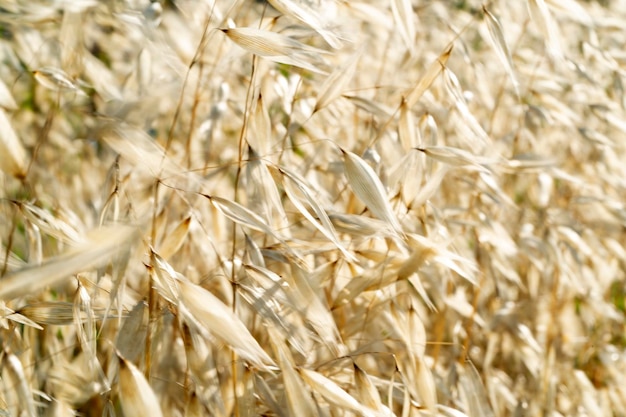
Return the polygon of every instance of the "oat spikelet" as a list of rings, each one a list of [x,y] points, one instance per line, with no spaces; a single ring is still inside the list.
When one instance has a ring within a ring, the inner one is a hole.
[[[249,209],[236,202],[216,196],[203,195],[210,200],[214,207],[231,220],[236,223],[254,230],[263,232],[280,240],[282,239],[272,228],[268,226],[263,218]]]
[[[436,160],[456,167],[468,166],[472,166],[484,169],[480,167],[480,163],[495,163],[496,161],[481,158],[463,149],[443,146],[428,146],[426,147],[415,148],[419,151]]]
[[[186,277],[175,270],[169,263],[153,250],[151,250],[150,257],[151,261],[151,265],[149,269],[153,280],[153,284],[161,296],[172,303],[176,303],[179,297],[179,282],[186,280]]]
[[[188,173],[177,165],[166,153],[164,148],[157,143],[145,132],[137,128],[126,124],[114,123],[107,123],[98,128],[97,133],[102,140],[110,147],[138,169],[147,171],[156,178],[164,175],[170,177],[175,177],[184,176],[194,185],[198,185],[198,178],[191,173]]]
[[[560,35],[557,23],[554,20],[544,0],[527,0],[528,8],[532,19],[538,26],[545,41],[547,52],[550,58],[557,62],[561,61],[564,57],[560,42]]]
[[[82,72],[83,66],[82,60],[85,53],[85,49],[83,45],[83,32],[82,28],[84,24],[82,17],[82,13],[68,9],[64,10],[63,17],[61,24],[59,40],[62,46],[61,55],[61,61],[63,69],[71,76],[77,76]]]
[[[0,299],[9,299],[35,293],[48,286],[55,285],[73,274],[101,266],[114,259],[117,254],[127,249],[137,237],[137,229],[130,226],[116,225],[97,229],[89,233],[85,242],[79,247],[68,251],[64,254],[51,259],[38,266],[27,267],[7,275],[3,279],[0,288]]]
[[[179,223],[174,229],[174,230],[167,234],[161,243],[159,253],[163,258],[167,259],[174,254],[181,248],[187,237],[191,223],[191,218],[192,217],[188,216]]]
[[[261,154],[259,156],[264,156],[270,152],[271,144],[272,124],[267,107],[266,101],[260,93],[255,107],[255,111],[252,119],[254,128],[253,129],[255,134],[248,138],[248,143]]]
[[[490,35],[490,39],[501,62],[504,65],[514,87],[515,93],[519,98],[519,84],[515,75],[513,62],[510,51],[506,42],[500,22],[484,5],[483,10],[485,16],[484,20],[488,29]]]
[[[284,234],[289,232],[289,225],[287,219],[276,184],[268,168],[266,163],[256,152],[252,147],[248,147],[249,160],[246,169],[246,179],[247,177],[246,189],[248,196],[248,205],[252,208],[265,219],[267,224],[272,226],[277,230],[282,230]]]
[[[322,208],[314,196],[313,190],[309,187],[304,179],[297,174],[284,169],[280,169],[287,181],[284,181],[284,188],[287,195],[299,212],[310,222],[327,238],[337,247],[348,261],[357,263],[357,259],[347,250],[342,245],[337,236],[333,225],[325,210]],[[318,217],[319,221],[314,218],[300,200],[295,191],[291,185],[291,181],[295,184],[299,191]]]
[[[373,170],[362,158],[351,152],[342,150],[344,159],[345,173],[352,189],[355,194],[368,208],[376,217],[387,222],[392,229],[401,236],[403,233],[402,228],[390,204],[384,187],[380,179]]]
[[[96,358],[97,348],[96,329],[95,316],[91,304],[91,299],[85,287],[79,282],[78,288],[75,297],[73,309],[73,320],[77,330],[77,335],[81,345],[82,350],[90,367],[97,365],[97,356]]]
[[[547,3],[552,9],[564,14],[583,25],[592,28],[594,25],[594,21],[592,17],[578,1],[574,0],[547,0]]]
[[[63,242],[71,244],[76,244],[81,243],[82,240],[77,230],[64,221],[54,216],[49,212],[32,204],[24,203],[19,203],[19,208],[24,215],[32,224],[37,226],[41,231]]]
[[[309,274],[300,268],[294,267],[291,274],[286,274],[285,278],[293,290],[291,293],[294,297],[295,303],[298,309],[311,325],[326,344],[329,349],[338,355],[343,347],[338,329],[333,316],[328,307],[325,300],[318,296],[319,292]]]
[[[393,413],[385,406],[382,403],[380,395],[377,389],[370,378],[367,373],[355,364],[354,363],[355,381],[355,386],[358,398],[364,406],[377,411],[382,411],[382,416],[393,416]]]
[[[141,371],[131,362],[120,356],[119,383],[118,387],[121,406],[125,416],[148,416],[161,417],[163,416],[158,398]]]
[[[10,320],[16,323],[19,323],[28,326],[33,327],[39,330],[43,330],[43,327],[42,327],[26,315],[22,314],[22,309],[20,309],[20,312],[15,312],[11,309],[5,306],[4,302],[0,300],[0,328],[9,328],[5,320]]]
[[[490,143],[490,138],[474,115],[470,110],[464,97],[462,88],[456,75],[449,68],[444,68],[443,71],[444,80],[448,91],[454,100],[454,103],[466,126],[470,132],[474,134],[478,146],[472,143],[472,147],[482,150]]]
[[[14,354],[6,350],[0,356],[0,364],[4,370],[6,368],[6,374],[8,377],[8,387],[12,387],[12,389],[16,391],[16,397],[19,401],[20,405],[19,409],[29,417],[33,417],[37,416],[35,404],[32,392],[29,386],[23,365],[19,358]],[[15,415],[24,415],[20,413]]]
[[[340,66],[331,73],[322,85],[318,94],[317,101],[313,113],[315,113],[328,105],[342,94],[345,87],[355,74],[358,62],[364,50],[361,48],[349,58]]]
[[[0,109],[0,169],[9,174],[18,177],[22,177],[26,174],[27,161],[26,152],[22,144],[12,126],[11,123],[4,110]]]
[[[325,65],[323,61],[322,56],[326,51],[307,45],[287,36],[273,32],[249,27],[243,27],[239,28],[227,28],[221,29],[229,38],[247,51],[275,62],[291,65],[303,68],[313,72],[322,73],[326,73],[318,67]]]
[[[281,374],[285,386],[287,405],[291,415],[295,415],[307,417],[313,417],[318,415],[317,409],[311,395],[306,389],[301,377],[295,370],[294,360],[284,340],[281,336],[275,329],[269,328],[270,341],[275,352],[282,373]]]
[[[418,384],[417,388],[421,398],[426,408],[432,413],[434,413],[436,409],[437,399],[435,380],[423,357],[420,357],[415,359],[415,364],[417,368],[417,378]]]
[[[414,17],[413,8],[410,0],[391,0],[391,8],[393,16],[397,26],[396,26],[409,52],[413,50],[416,31],[414,21]]]
[[[260,216],[237,202],[214,196],[202,194],[205,197],[209,199],[215,208],[231,220],[236,223],[254,230],[263,232],[273,237],[283,245],[289,254],[295,260],[306,270],[309,266],[302,260],[300,255],[285,242],[285,237],[273,230],[274,229],[267,225],[265,220]]]
[[[71,78],[67,73],[60,69],[51,67],[44,67],[33,71],[34,78],[43,86],[48,89],[55,91],[69,91],[86,97],[86,93],[79,88],[79,83]]]
[[[467,361],[460,374],[460,387],[464,392],[467,403],[470,416],[478,416],[493,417],[494,413],[489,403],[487,395],[484,388],[484,385],[477,370],[471,362]]]
[[[452,45],[450,45],[429,67],[424,75],[420,79],[418,82],[409,93],[406,98],[406,104],[408,108],[412,108],[419,100],[424,93],[439,75],[445,66],[452,52]]]
[[[260,369],[267,369],[275,364],[254,338],[241,320],[233,313],[232,309],[227,306],[213,294],[205,289],[186,280],[180,280],[179,285],[179,306],[184,307],[183,312],[184,319],[196,330],[206,334],[207,331],[225,341],[243,358],[247,360]]]
[[[148,314],[147,303],[140,301],[134,306],[125,319],[117,335],[116,344],[116,348],[125,359],[132,361],[136,361],[140,358],[144,348],[144,344],[148,329]]]
[[[249,27],[242,27],[238,28],[227,28],[221,29],[230,39],[250,52],[263,57],[280,56],[287,56],[292,54],[305,53],[316,53],[318,54],[325,53],[325,51],[302,43],[290,37],[273,32]]]
[[[329,45],[336,49],[341,48],[343,44],[339,37],[331,30],[330,30],[325,22],[325,18],[316,10],[304,3],[312,4],[310,2],[291,0],[269,0],[269,3],[282,13],[298,20],[307,25],[320,34]],[[322,6],[330,6],[333,2],[322,2]]]
[[[403,100],[400,109],[400,115],[398,129],[399,138],[405,150],[409,150],[411,147],[415,147],[419,142],[420,144],[418,133],[415,128],[415,124],[413,119],[413,115],[410,108],[408,106],[406,100]]]
[[[67,325],[71,324],[75,321],[74,304],[69,302],[55,301],[44,301],[25,305],[17,311],[32,321],[44,325]],[[93,309],[94,314],[99,318],[104,317],[102,309]],[[80,313],[80,323],[87,319],[87,315],[84,312]]]
[[[364,406],[333,381],[318,372],[300,367],[299,372],[305,382],[307,382],[313,391],[318,393],[331,403],[344,409],[353,411],[364,417],[376,417],[379,413]]]
[[[16,110],[18,107],[12,94],[8,87],[4,82],[0,80],[0,107],[6,110]]]

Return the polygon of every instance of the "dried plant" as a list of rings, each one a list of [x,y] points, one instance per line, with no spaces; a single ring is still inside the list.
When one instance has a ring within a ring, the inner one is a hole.
[[[1,6],[0,127],[0,416],[437,416],[625,416],[626,299],[626,103],[624,99],[626,6],[618,1],[535,0],[478,2],[293,0],[46,2],[13,0]]]

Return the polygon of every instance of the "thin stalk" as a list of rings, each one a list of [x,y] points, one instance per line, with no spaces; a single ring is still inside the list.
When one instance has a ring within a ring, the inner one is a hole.
[[[238,147],[238,162],[234,185],[234,201],[237,201],[239,182],[243,167],[244,151],[247,144],[246,136],[250,114],[253,93],[257,70],[258,57],[254,54],[252,62],[251,75],[246,96],[246,102],[242,125],[240,132]],[[232,297],[232,304],[233,312],[236,313],[237,305],[237,286],[235,261],[237,242],[237,235],[236,230],[237,226],[233,221],[232,228],[231,272],[231,284],[233,288]],[[237,368],[237,355],[233,349],[231,358],[233,379],[234,407],[234,415],[239,417],[239,406],[237,396],[238,371]]]
[[[202,83],[203,75],[204,65],[201,61],[198,66],[198,77],[196,85],[196,89],[194,95],[194,101],[192,105],[190,118],[189,127],[187,134],[186,142],[185,146],[187,161],[186,160],[187,169],[191,169],[191,143],[193,135],[195,123],[197,117],[197,113],[198,107],[200,103],[200,92],[203,85]]]
[[[60,107],[61,95],[61,91],[58,91],[57,98],[47,113],[45,122],[35,146],[33,152],[31,160],[28,166],[24,175],[24,178],[28,177],[32,167],[36,162],[39,151],[41,147],[46,141],[51,130],[54,119]]]

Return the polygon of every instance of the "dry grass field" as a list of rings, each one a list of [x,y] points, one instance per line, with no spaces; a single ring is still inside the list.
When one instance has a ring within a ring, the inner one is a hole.
[[[0,417],[51,416],[399,416],[495,417],[516,416],[626,416],[626,205],[626,3],[622,0],[417,1],[407,0],[173,0],[151,3],[146,0],[3,0],[0,9]]]

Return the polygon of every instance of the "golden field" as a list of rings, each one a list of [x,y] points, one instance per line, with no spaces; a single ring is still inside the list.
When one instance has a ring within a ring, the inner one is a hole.
[[[0,416],[469,416],[626,416],[625,287],[626,251],[626,102],[624,98],[626,2],[620,1],[531,0],[512,2],[377,0],[164,1],[128,0],[31,1],[5,0],[0,11]]]

